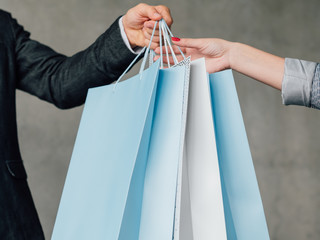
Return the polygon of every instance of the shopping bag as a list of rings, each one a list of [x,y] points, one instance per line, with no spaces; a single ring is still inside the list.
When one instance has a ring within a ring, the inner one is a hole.
[[[95,88],[89,90],[84,109],[61,200],[53,232],[52,239],[138,239],[143,191],[144,177],[148,154],[153,116],[154,104],[157,87],[160,61],[155,63],[148,69],[143,71],[144,66],[151,44],[150,40],[140,72],[137,76],[123,82],[119,82],[121,78],[137,59],[142,52],[138,55],[114,85]],[[156,23],[152,34],[152,38],[156,28]]]
[[[159,70],[159,77],[155,102],[153,119],[147,164],[144,177],[145,177],[141,213],[139,239],[159,239],[172,239],[174,225],[176,190],[178,170],[178,165],[182,158],[182,154],[186,120],[186,115],[189,79],[190,57],[174,68],[163,69]],[[161,30],[164,21],[162,19],[159,23],[161,37]],[[130,238],[129,235],[125,239],[137,239],[139,238]],[[163,68],[162,57],[161,59],[161,68]],[[153,62],[151,56],[150,64]],[[170,45],[169,41],[165,42]]]
[[[178,161],[182,156],[185,122],[185,111],[186,107],[185,90],[189,80],[186,74],[186,67],[182,66],[170,69],[159,70],[159,62],[155,62],[149,69],[126,81],[119,83],[115,86],[108,86],[91,89],[88,94],[63,193],[53,233],[52,239],[168,239],[172,239],[174,224],[174,216]],[[147,55],[145,55],[142,65],[144,65]]]
[[[237,94],[231,70],[210,74],[210,83],[212,106],[216,135],[216,139],[219,161],[223,197],[223,201],[225,212],[226,226],[228,239],[247,240],[260,240],[269,239],[268,231],[262,203],[248,142],[242,116]]]
[[[111,85],[90,89],[86,101],[65,184],[53,232],[52,239],[118,239],[121,227],[132,176],[137,175],[143,179],[135,179],[139,182],[143,181],[144,168],[146,164],[156,90],[158,77],[159,62],[154,64],[142,74],[142,78],[138,75],[126,81],[118,83],[116,89]],[[137,201],[134,205],[138,210],[142,197],[142,184],[135,184],[134,194],[133,198]],[[135,230],[129,232],[138,234],[138,226],[133,226]],[[139,215],[136,211],[133,215]]]
[[[192,239],[226,239],[226,233],[222,197],[219,170],[216,148],[214,128],[210,96],[210,88],[207,76],[204,59],[200,59],[191,63],[190,78],[190,87],[187,89],[188,101],[186,131],[185,133],[183,157],[179,160],[178,171],[177,192],[176,201],[174,230],[174,239],[181,239],[185,240]],[[178,64],[168,40],[168,44],[171,50],[172,58],[176,64],[174,67],[183,64],[186,59]],[[163,29],[164,38],[168,39],[168,33],[173,37],[170,28]],[[166,49],[166,57],[168,53]]]
[[[189,91],[187,121],[185,140],[185,153],[183,165],[183,174],[182,189],[183,193],[181,200],[182,207],[180,215],[181,222],[180,225],[180,239],[200,239],[204,240],[209,239],[227,239],[226,234],[225,222],[219,170],[218,159],[216,148],[215,134],[211,104],[210,88],[206,70],[204,57],[191,62],[190,82]]]
[[[176,191],[178,166],[179,160],[182,156],[183,144],[183,137],[185,129],[185,121],[183,112],[185,101],[184,89],[188,83],[188,79],[185,78],[185,65],[174,68],[159,70],[159,79],[155,105],[154,119],[152,128],[149,153],[145,177],[145,179],[139,240],[147,240],[151,239],[156,240],[172,239],[174,226]]]

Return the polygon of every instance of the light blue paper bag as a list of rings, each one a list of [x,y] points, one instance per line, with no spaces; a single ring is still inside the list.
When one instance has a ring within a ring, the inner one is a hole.
[[[53,232],[52,239],[58,240],[117,239],[138,239],[140,213],[144,178],[153,113],[154,102],[157,86],[159,66],[159,62],[155,62],[150,68],[138,75],[126,81],[118,83],[115,89],[113,85],[95,88],[89,90],[67,176]],[[131,200],[128,204],[127,197]]]
[[[237,94],[231,70],[210,74],[210,85],[214,120],[215,124],[217,148],[220,168],[223,199],[228,239],[233,240],[268,240],[269,236],[265,217],[261,198],[250,151],[242,116]]]
[[[171,240],[173,235],[174,226],[175,206],[179,159],[182,158],[182,152],[184,140],[183,135],[185,128],[185,116],[183,112],[186,96],[184,95],[186,86],[189,80],[185,78],[186,66],[180,66],[170,69],[160,70],[159,77],[158,87],[155,104],[154,118],[151,136],[150,148],[149,153],[145,178],[141,222],[139,240]]]
[[[154,112],[153,124],[151,134],[149,151],[145,179],[140,227],[139,240],[169,240],[173,239],[175,225],[176,203],[176,198],[179,170],[179,166],[182,160],[187,111],[188,94],[190,63],[190,57],[179,63],[175,60],[176,65],[172,68],[164,69],[160,69]],[[163,33],[165,48],[168,53],[167,45],[172,50],[170,41],[165,27],[165,23],[163,20],[159,22],[159,34]],[[160,47],[162,44],[160,37]]]

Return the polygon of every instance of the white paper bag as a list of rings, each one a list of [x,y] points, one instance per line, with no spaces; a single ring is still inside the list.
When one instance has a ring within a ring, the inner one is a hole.
[[[220,240],[227,239],[220,179],[218,159],[216,148],[215,136],[210,94],[209,84],[205,66],[205,60],[203,58],[192,62],[191,65],[187,120],[185,142],[184,160],[181,167],[182,171],[181,182],[177,189],[176,218],[175,235],[175,239],[187,240],[196,239],[194,240],[218,239]]]

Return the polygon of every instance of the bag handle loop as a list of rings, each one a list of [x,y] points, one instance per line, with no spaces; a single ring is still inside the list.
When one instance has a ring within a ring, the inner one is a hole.
[[[170,38],[171,37],[174,37],[170,29],[164,20],[165,19],[161,19],[159,23],[159,29],[160,45],[160,49],[161,69],[163,68],[163,50],[162,46],[164,45],[165,52],[168,64],[168,68],[170,68],[171,67],[169,59],[169,55],[168,46],[169,48],[175,65],[176,63],[177,65],[178,61],[176,55],[173,50]],[[179,50],[181,55],[182,55],[183,59],[187,59],[186,58],[181,49],[179,46],[177,46]],[[163,37],[164,44],[162,44],[162,39]],[[169,37],[169,35],[170,33],[170,37]]]
[[[141,65],[139,73],[140,75],[140,79],[141,77],[141,75],[145,67],[145,65],[150,49],[151,44],[154,36],[154,34],[158,21],[156,21],[154,26],[152,34],[150,40],[147,50],[146,49],[142,64]]]
[[[162,21],[163,25],[167,28],[166,29],[169,33],[171,37],[175,37],[174,36],[171,31],[169,27],[168,26],[165,21]],[[179,46],[177,46],[180,52],[180,53],[185,60],[186,58],[181,49]]]
[[[115,91],[117,85],[122,78],[129,70],[141,55],[144,51],[145,52],[143,60],[139,73],[141,79],[141,74],[144,69],[144,67],[146,62],[147,56],[148,58],[148,53],[150,50],[151,43],[154,36],[154,34],[158,21],[156,21],[154,26],[150,41],[148,47],[143,47],[143,48],[140,52],[134,59],[127,68],[121,75],[117,80],[114,85],[113,92]]]
[[[160,59],[160,67],[162,70],[163,66],[163,51],[162,46],[164,45],[169,69],[171,67],[170,64],[168,47],[170,48],[171,54],[173,58],[174,63],[177,65],[178,61],[174,52],[172,48],[172,45],[169,36],[170,34],[170,37],[174,37],[170,29],[163,18],[159,21],[156,21],[153,30],[148,47],[143,47],[139,54],[137,55],[127,68],[121,75],[117,80],[114,85],[113,91],[115,91],[115,89],[118,83],[134,64],[144,51],[143,63],[142,61],[142,63],[139,71],[140,79],[142,78],[142,73],[145,68],[146,60],[147,62],[148,54],[150,53],[149,65],[153,64],[154,51],[149,49],[151,45],[157,25],[158,23],[159,25],[159,31]],[[186,58],[181,49],[179,46],[177,46],[180,52],[184,59],[186,59]],[[162,42],[162,38],[163,36],[163,40],[164,44]]]
[[[164,24],[162,22],[161,26],[163,33],[164,40],[167,45],[169,46],[171,53],[174,63],[175,64],[179,63],[178,62],[178,61],[174,52],[172,48],[171,41],[170,41],[168,33],[166,28]],[[168,54],[167,49],[166,50],[168,65],[170,68],[169,58]]]

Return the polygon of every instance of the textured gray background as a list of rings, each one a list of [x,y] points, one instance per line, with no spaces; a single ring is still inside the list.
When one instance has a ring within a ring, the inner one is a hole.
[[[286,107],[281,104],[280,92],[256,82],[240,74],[235,73],[236,82],[242,110],[263,200],[271,238],[282,240],[320,239],[320,150],[319,146],[320,134],[320,111],[293,106]],[[242,0],[236,1],[228,0],[174,0],[160,2],[171,8],[174,19],[173,32],[182,37],[217,37],[249,44],[261,49],[281,56],[294,57],[315,61],[319,60],[320,18],[318,0]],[[29,177],[29,182],[45,233],[48,239],[51,234],[81,114],[82,108],[65,111],[60,110],[25,93],[18,92],[17,97],[18,124],[21,149]],[[32,34],[33,38],[49,45],[56,50],[69,55],[85,48],[91,43],[119,16],[139,1],[96,0],[0,0],[0,8],[10,11]],[[147,3],[159,4],[156,0]]]

